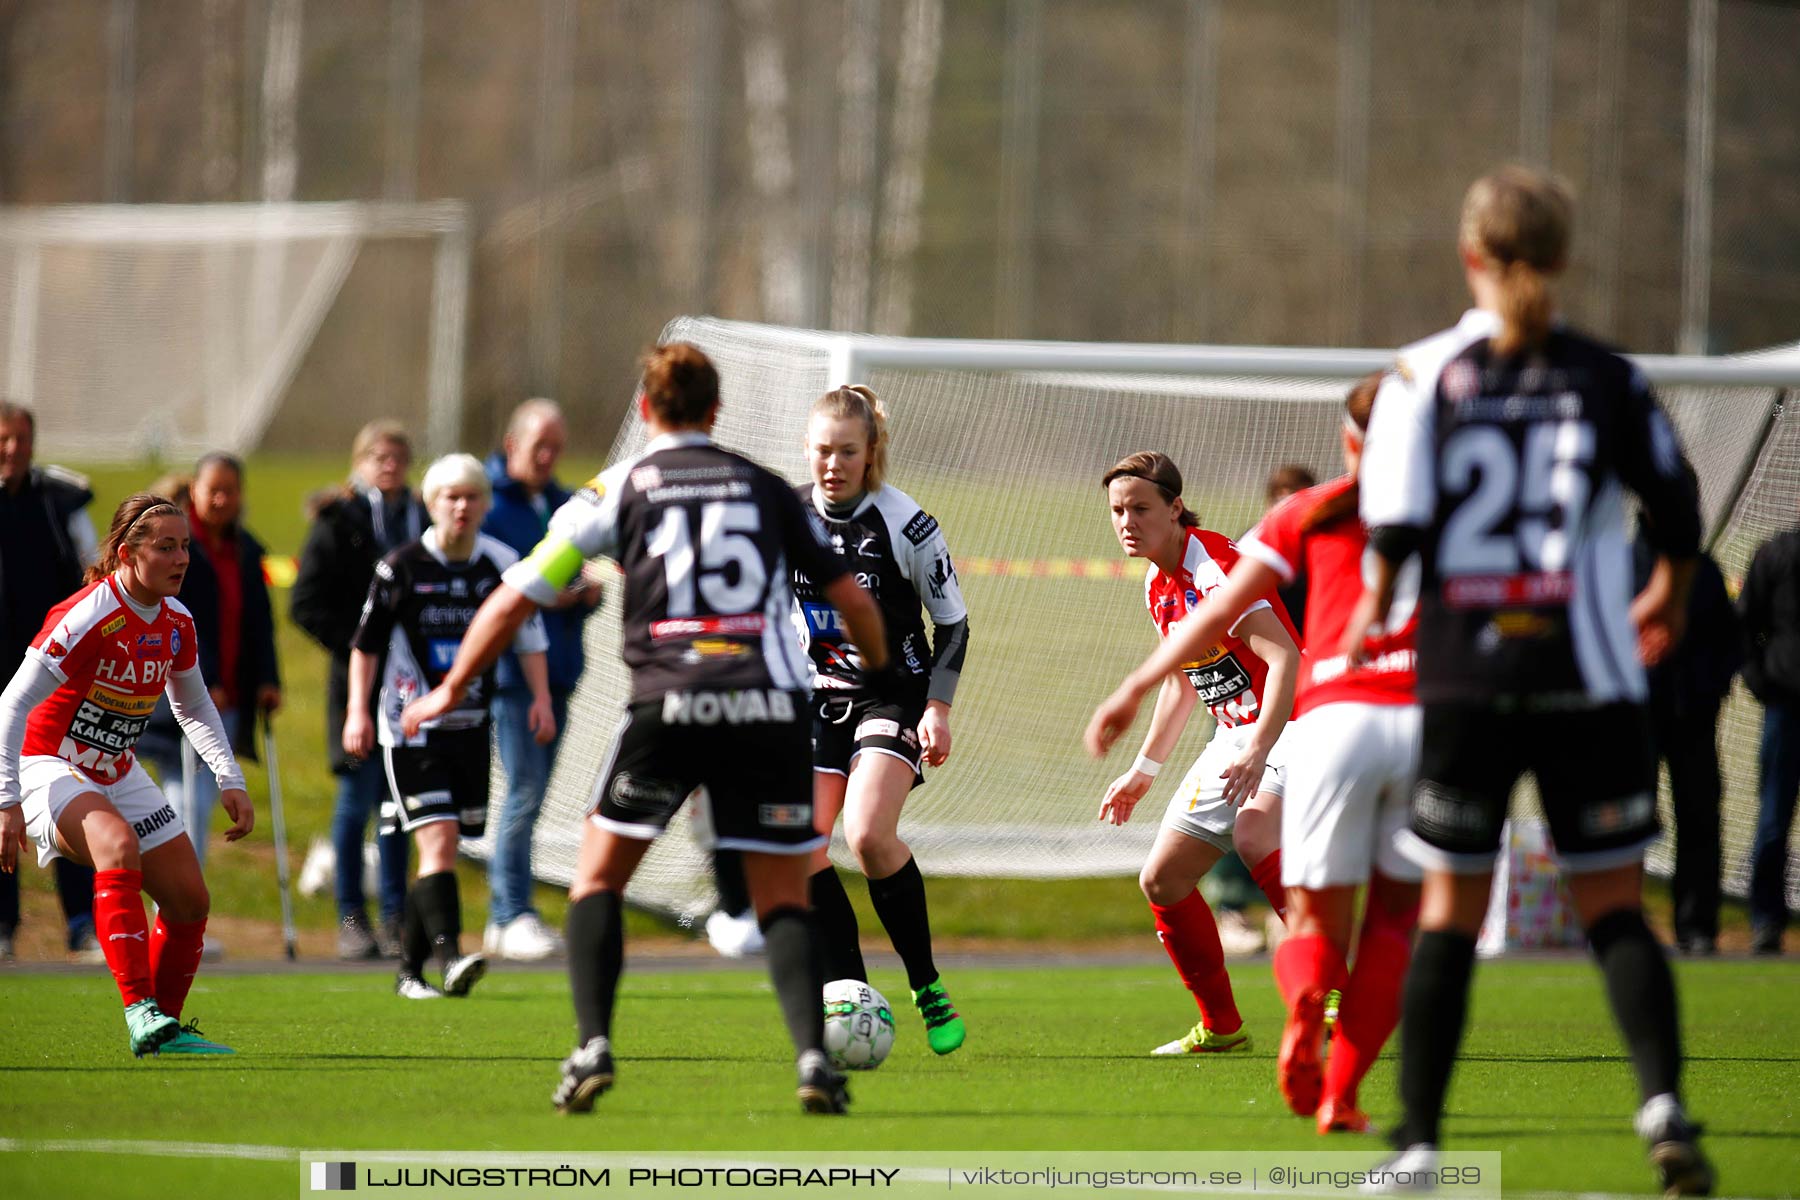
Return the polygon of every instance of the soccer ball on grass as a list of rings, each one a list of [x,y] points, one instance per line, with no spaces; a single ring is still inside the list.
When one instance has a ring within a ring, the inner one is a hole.
[[[824,1018],[824,1047],[834,1067],[844,1070],[870,1070],[881,1064],[890,1052],[895,1036],[895,1023],[886,999],[867,983],[852,978],[827,983],[823,992]]]

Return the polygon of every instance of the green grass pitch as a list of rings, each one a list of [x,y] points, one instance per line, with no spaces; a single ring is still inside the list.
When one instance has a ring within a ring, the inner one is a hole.
[[[465,1001],[399,1002],[381,974],[202,975],[187,1010],[241,1053],[228,1060],[131,1060],[112,984],[102,975],[9,975],[0,1014],[0,1191],[13,1198],[86,1195],[206,1197],[292,1195],[300,1150],[626,1151],[1149,1150],[1383,1150],[1378,1141],[1341,1135],[1328,1143],[1284,1110],[1273,1079],[1281,1009],[1264,962],[1234,968],[1242,1008],[1258,1039],[1252,1053],[1193,1060],[1148,1059],[1144,1050],[1181,1032],[1194,1013],[1166,966],[955,967],[945,974],[972,1029],[965,1050],[941,1060],[928,1053],[916,1013],[901,1011],[894,1055],[878,1072],[853,1078],[853,1113],[843,1120],[802,1117],[793,1099],[789,1056],[765,976],[752,969],[627,972],[618,1018],[619,1083],[588,1117],[557,1117],[547,1103],[557,1063],[573,1040],[565,982],[558,972],[501,970]],[[1451,1095],[1447,1139],[1457,1149],[1501,1151],[1506,1192],[1649,1193],[1642,1149],[1628,1127],[1635,1091],[1591,966],[1576,958],[1482,964],[1469,1036]],[[1792,969],[1779,964],[1718,961],[1680,964],[1690,1106],[1706,1126],[1724,1195],[1791,1196],[1800,1182]],[[202,1151],[189,1158],[45,1147],[69,1139],[272,1148],[267,1162]],[[1366,1083],[1364,1101],[1379,1123],[1393,1119],[1395,1075],[1390,1053]],[[904,1003],[904,985],[894,972],[876,972],[876,984]]]

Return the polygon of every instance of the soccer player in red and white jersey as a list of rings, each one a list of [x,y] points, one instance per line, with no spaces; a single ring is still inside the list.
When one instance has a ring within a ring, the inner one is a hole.
[[[1367,537],[1357,515],[1357,473],[1364,436],[1381,375],[1361,379],[1347,398],[1342,444],[1348,474],[1284,499],[1240,544],[1241,555],[1223,586],[1213,591],[1095,714],[1087,732],[1089,749],[1102,754],[1130,723],[1145,692],[1173,666],[1217,639],[1246,601],[1302,574],[1307,578],[1307,655],[1302,664],[1293,723],[1281,739],[1288,770],[1281,819],[1282,876],[1290,897],[1289,934],[1277,951],[1273,967],[1290,1015],[1278,1059],[1278,1082],[1293,1111],[1316,1116],[1319,1132],[1372,1129],[1357,1105],[1357,1088],[1398,1021],[1402,987],[1417,915],[1419,870],[1395,849],[1392,837],[1403,827],[1418,754],[1419,712],[1414,700],[1413,602],[1403,595],[1367,657],[1353,668],[1335,651],[1361,597]],[[1341,992],[1342,1014],[1327,1064],[1323,1046],[1328,995]],[[1350,971],[1355,893],[1366,882],[1369,896]]]
[[[170,501],[139,493],[120,505],[85,587],[52,609],[0,701],[0,867],[14,871],[24,836],[36,843],[40,866],[61,855],[96,868],[94,913],[101,946],[121,993],[133,1053],[230,1054],[178,1019],[201,957],[210,900],[195,852],[179,815],[135,758],[133,748],[165,690],[182,730],[214,773],[231,826],[224,836],[234,842],[250,832],[255,817],[223,728],[198,668],[193,618],[175,598],[188,565],[188,520]],[[160,907],[154,930],[147,923],[142,898],[147,891]]]
[[[1301,657],[1292,625],[1272,587],[1241,600],[1212,639],[1171,660],[1151,683],[1162,682],[1155,713],[1136,763],[1108,787],[1098,816],[1117,825],[1128,820],[1183,731],[1196,703],[1203,703],[1216,723],[1215,733],[1172,797],[1139,882],[1155,919],[1157,934],[1200,1010],[1200,1019],[1189,1033],[1152,1051],[1158,1055],[1248,1050],[1251,1040],[1235,1004],[1214,916],[1195,885],[1229,849],[1236,849],[1278,913],[1285,909],[1278,842],[1282,788],[1281,737],[1291,707]],[[1181,499],[1182,475],[1167,455],[1145,451],[1125,457],[1103,477],[1116,536],[1128,556],[1147,559],[1146,601],[1152,621],[1165,639],[1187,613],[1224,584],[1240,553],[1228,537],[1201,528]]]

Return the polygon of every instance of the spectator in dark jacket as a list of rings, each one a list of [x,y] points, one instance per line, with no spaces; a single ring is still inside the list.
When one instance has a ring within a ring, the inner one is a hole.
[[[581,627],[601,599],[598,585],[582,574],[557,603],[541,612],[548,637],[549,682],[558,735],[549,744],[538,744],[527,722],[532,699],[515,655],[509,650],[498,662],[492,713],[507,785],[495,831],[489,874],[492,896],[484,950],[500,957],[524,960],[544,958],[561,950],[560,938],[543,921],[532,905],[531,840],[567,717],[567,703],[585,667]],[[544,536],[550,516],[571,495],[553,476],[566,442],[566,424],[559,408],[550,400],[532,399],[519,406],[510,419],[502,449],[489,457],[487,468],[494,500],[482,531],[526,556]]]
[[[392,550],[418,538],[431,522],[406,482],[411,460],[411,441],[399,423],[378,420],[363,427],[352,445],[351,483],[320,501],[303,551],[290,601],[293,621],[330,653],[326,734],[330,765],[339,782],[332,822],[332,840],[336,856],[336,899],[340,918],[339,953],[343,958],[397,957],[406,885],[408,846],[403,832],[379,838],[381,928],[379,941],[367,915],[362,882],[362,850],[370,818],[389,793],[380,756],[353,760],[342,751],[342,729],[346,715],[351,644],[378,560]]]
[[[1647,672],[1652,733],[1656,754],[1668,767],[1674,815],[1675,861],[1672,885],[1676,945],[1684,954],[1715,954],[1720,904],[1721,858],[1720,827],[1722,786],[1717,746],[1717,725],[1720,707],[1743,660],[1738,621],[1719,568],[1708,554],[1699,554],[1691,588],[1685,637],[1670,654]],[[1640,527],[1633,548],[1634,594],[1643,592],[1657,555],[1650,538],[1649,514],[1640,513]]]
[[[80,587],[84,570],[97,554],[96,536],[85,509],[93,497],[84,478],[56,467],[34,468],[35,417],[29,406],[0,399],[0,671],[15,672],[50,609]],[[69,950],[98,955],[92,913],[94,871],[60,856],[55,861],[57,887],[66,919]],[[0,960],[13,958],[14,934],[22,916],[18,874],[0,872]]]
[[[1759,814],[1752,855],[1751,908],[1753,951],[1779,955],[1788,918],[1788,835],[1800,790],[1800,528],[1777,535],[1756,551],[1738,603],[1745,639],[1744,681],[1765,707],[1760,758]]]

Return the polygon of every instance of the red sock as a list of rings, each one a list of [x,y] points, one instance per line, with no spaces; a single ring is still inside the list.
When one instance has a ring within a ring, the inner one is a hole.
[[[1277,848],[1249,869],[1252,879],[1263,892],[1276,913],[1285,922],[1287,907],[1287,897],[1286,890],[1281,881],[1281,863],[1280,852]]]
[[[201,960],[206,919],[191,923],[173,923],[159,913],[152,934],[150,945],[150,960],[158,1006],[167,1015],[178,1018]]]
[[[1203,1023],[1214,1033],[1233,1033],[1241,1027],[1242,1019],[1236,1006],[1213,914],[1197,889],[1173,906],[1150,905],[1156,924],[1157,934],[1183,982],[1194,995]]]
[[[1322,992],[1333,988],[1343,989],[1347,972],[1342,952],[1327,937],[1316,935],[1289,936],[1280,943],[1273,960],[1274,974],[1285,1005],[1291,1011],[1299,996],[1314,991]]]
[[[1412,931],[1417,917],[1416,907],[1402,913],[1392,913],[1373,901],[1367,906],[1357,946],[1354,968],[1343,991],[1339,1018],[1325,1076],[1324,1095],[1355,1108],[1358,1088],[1400,1020],[1405,975],[1410,961]]]
[[[142,898],[142,872],[135,869],[97,870],[94,883],[94,916],[96,935],[126,1006],[154,996],[148,939],[149,933]]]

